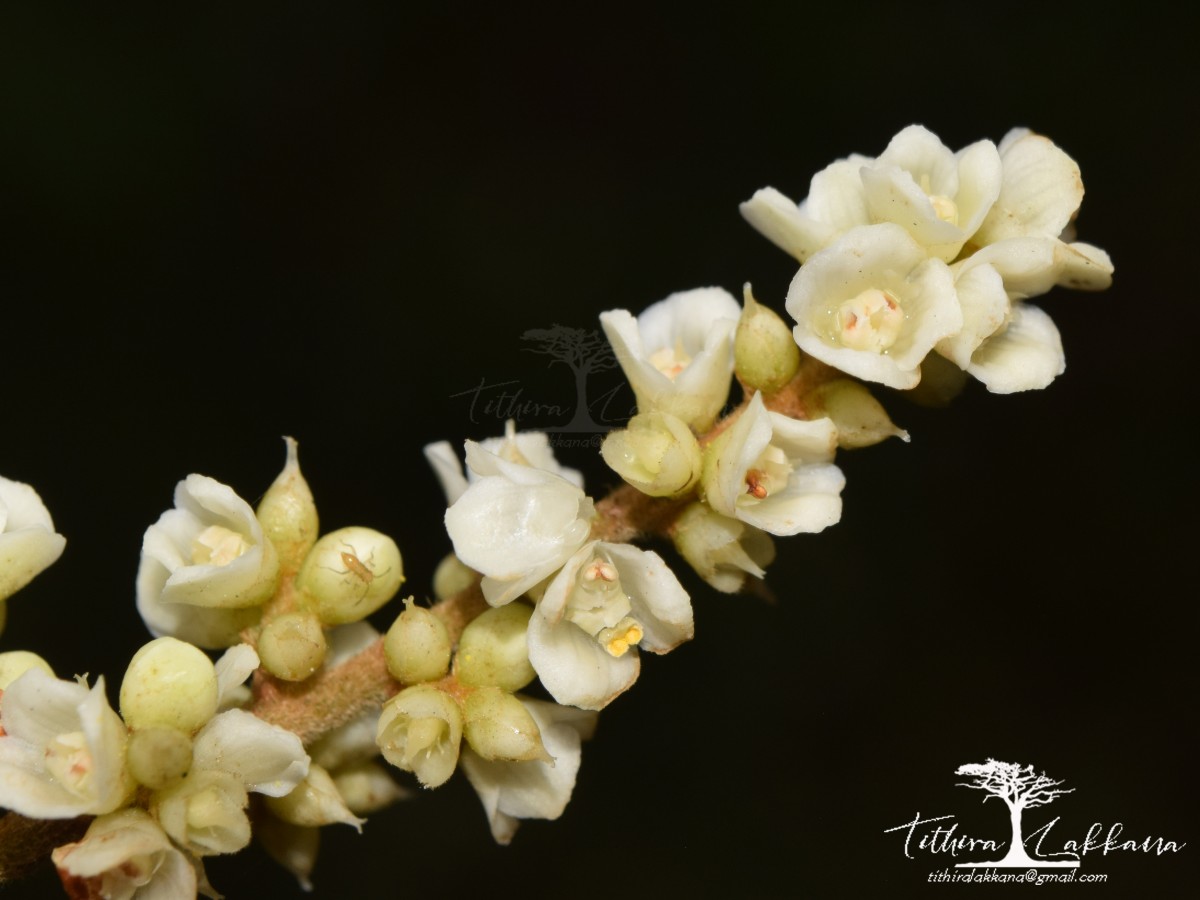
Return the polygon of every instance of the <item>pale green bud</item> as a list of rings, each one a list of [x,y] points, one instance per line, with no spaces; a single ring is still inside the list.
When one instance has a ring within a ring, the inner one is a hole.
[[[482,686],[494,686],[506,691],[516,691],[528,684],[537,676],[529,660],[526,636],[528,623],[534,609],[525,603],[514,602],[486,610],[469,624],[461,635],[456,655],[456,676],[461,683]]]
[[[359,818],[352,813],[344,801],[328,771],[314,763],[310,763],[308,774],[290,793],[282,797],[267,797],[265,802],[269,809],[279,818],[296,825],[315,827],[336,823],[349,824],[361,833],[361,827],[365,820]]]
[[[893,423],[882,406],[863,384],[847,378],[838,378],[821,385],[804,398],[811,418],[829,417],[836,425],[839,446],[849,449],[871,446],[893,436],[909,441],[908,433]]]
[[[481,757],[488,760],[513,761],[538,760],[552,764],[553,760],[545,750],[537,724],[521,702],[512,694],[493,687],[481,687],[471,693],[464,703],[465,736],[472,749]]]
[[[168,727],[150,727],[136,730],[131,733],[127,747],[127,761],[130,773],[139,783],[155,790],[167,788],[178,782],[187,775],[192,763],[193,742],[191,736],[177,729]]]
[[[257,649],[262,665],[270,674],[287,681],[301,681],[314,674],[324,661],[327,650],[326,637],[321,623],[316,614],[308,611],[300,611],[282,615],[272,620],[263,628],[258,641]]]
[[[404,580],[402,558],[398,547],[390,537],[368,527],[352,526],[330,532],[319,539],[304,560],[296,577],[295,584],[301,595],[302,604],[316,613],[325,625],[342,624],[359,621],[378,609],[396,594]]]
[[[355,814],[365,816],[383,809],[397,801],[411,796],[411,792],[398,784],[384,767],[373,761],[366,761],[339,770],[333,777],[334,783],[348,808]]]
[[[611,432],[601,445],[601,453],[606,463],[629,484],[648,495],[658,497],[676,497],[690,491],[698,481],[701,465],[701,452],[695,435],[680,419],[668,413],[653,411],[633,416],[625,429]]]
[[[776,557],[772,538],[764,531],[741,521],[719,514],[705,504],[695,503],[687,508],[673,526],[671,535],[678,551],[704,580],[719,591],[733,594],[742,588],[747,574],[762,579],[765,574],[764,568]]]
[[[0,691],[6,689],[10,684],[27,671],[34,668],[40,669],[52,677],[56,677],[50,665],[40,656],[29,651],[14,650],[0,653]]]
[[[748,282],[744,287],[744,305],[735,334],[734,345],[736,376],[750,391],[759,390],[765,395],[773,394],[786,385],[798,372],[800,361],[800,353],[791,329],[775,311],[756,303]]]
[[[465,565],[453,552],[446,555],[436,567],[433,577],[433,591],[436,598],[442,600],[459,593],[469,588],[478,580],[479,576],[476,571]]]
[[[447,694],[430,685],[418,685],[404,689],[384,705],[377,728],[376,742],[386,760],[397,767],[414,773],[423,786],[430,788],[439,786],[449,779],[457,765],[463,729],[463,718],[457,702]]]
[[[451,641],[445,626],[439,618],[427,609],[416,606],[411,596],[405,602],[405,609],[396,619],[385,636],[384,651],[389,671],[397,681],[409,685],[440,679],[448,673],[451,651]]]
[[[276,549],[281,569],[285,574],[295,572],[317,540],[319,525],[317,511],[309,485],[301,473],[298,461],[297,443],[293,438],[285,436],[287,454],[284,468],[266,492],[259,504],[256,513],[264,532]]]
[[[150,642],[136,652],[127,669],[120,689],[119,702],[121,715],[128,727],[134,729],[162,726],[193,733],[209,721],[216,712],[218,703],[218,683],[214,665],[207,655],[192,645],[171,637],[162,637]]]

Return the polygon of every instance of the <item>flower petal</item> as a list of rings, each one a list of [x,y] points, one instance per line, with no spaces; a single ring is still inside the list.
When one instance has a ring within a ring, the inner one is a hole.
[[[1065,358],[1059,333],[1051,318],[1040,309],[1026,303],[1016,304],[1008,327],[987,340],[975,354],[968,372],[982,382],[991,392],[1004,394],[1045,387],[1065,370]]]
[[[233,709],[218,714],[196,734],[193,746],[193,768],[225,772],[237,778],[248,790],[275,797],[285,796],[307,775],[310,761],[298,736],[282,728],[270,724],[243,710]]]
[[[638,677],[640,664],[636,649],[632,648],[620,657],[613,657],[590,635],[565,618],[554,624],[536,610],[529,622],[527,636],[530,661],[548,692],[561,704],[594,710],[600,710],[632,685]]]

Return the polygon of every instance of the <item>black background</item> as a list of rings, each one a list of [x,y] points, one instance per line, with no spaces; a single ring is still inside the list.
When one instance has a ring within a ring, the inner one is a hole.
[[[1079,872],[1108,874],[1108,884],[1041,887],[1115,896],[1192,896],[1195,865],[1195,471],[1190,437],[1198,328],[1195,253],[1197,128],[1189,30],[1147,4],[785,4],[655,7],[299,4],[127,11],[37,2],[0,13],[0,221],[4,222],[0,338],[0,473],[36,485],[69,543],[62,559],[12,600],[0,649],[33,648],[64,674],[106,674],[113,694],[129,657],[147,638],[132,602],[140,539],[188,472],[211,474],[254,503],[283,464],[282,434],[294,435],[326,529],[364,523],[395,535],[406,555],[407,590],[422,596],[447,542],[440,527],[443,500],[420,455],[425,442],[498,434],[503,420],[456,395],[485,380],[514,382],[534,403],[571,405],[569,372],[525,350],[524,331],[559,324],[591,329],[605,308],[639,309],[679,289],[753,282],[759,300],[779,309],[795,264],[741,221],[736,204],[768,183],[800,199],[813,172],[851,151],[876,156],[900,127],[919,121],[955,148],[1021,124],[1048,135],[1080,163],[1086,187],[1079,237],[1112,253],[1116,284],[1100,295],[1057,291],[1041,300],[1063,333],[1069,368],[1046,392],[997,397],[974,385],[948,409],[929,410],[880,394],[912,440],[839,455],[848,479],[843,520],[824,534],[783,539],[767,581],[776,598],[717,595],[692,578],[697,640],[664,658],[646,659],[640,682],[604,713],[563,819],[524,824],[510,848],[493,846],[480,805],[463,778],[371,818],[363,834],[326,828],[314,896],[614,896],[938,896],[979,892],[979,885],[928,885],[950,856],[905,858],[901,835],[884,831],[920,815],[957,815],[961,835],[1007,840],[1006,811],[954,783],[957,766],[991,757],[1035,765],[1076,791],[1027,815],[1027,828],[1060,816],[1054,835],[1078,840],[1093,822],[1189,843],[1178,855],[1088,854]],[[292,879],[255,848],[208,864],[211,881],[229,897],[299,895]],[[593,450],[559,454],[586,472],[596,497],[614,484]],[[5,894],[54,895],[50,872]],[[553,415],[526,414],[526,428],[557,425]]]

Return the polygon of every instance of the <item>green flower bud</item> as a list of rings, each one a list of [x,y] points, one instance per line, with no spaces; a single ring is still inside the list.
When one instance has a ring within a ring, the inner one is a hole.
[[[376,742],[386,760],[397,767],[414,773],[423,786],[430,788],[439,786],[449,779],[457,765],[463,729],[463,718],[457,702],[447,694],[430,685],[418,685],[403,690],[384,705],[377,728]]]
[[[448,553],[436,567],[433,578],[433,591],[436,598],[442,600],[461,592],[472,586],[479,577],[478,573],[461,562],[455,553]]]
[[[526,637],[528,623],[534,609],[525,603],[513,602],[503,606],[486,610],[466,627],[461,635],[456,655],[456,676],[461,683],[482,686],[494,686],[506,691],[514,692],[527,685],[537,676],[529,660]]]
[[[207,655],[192,645],[171,637],[162,637],[150,642],[137,651],[127,669],[120,689],[119,702],[121,715],[128,727],[134,729],[162,726],[193,734],[217,712],[218,686],[214,665]]]
[[[847,378],[838,378],[821,385],[804,398],[811,418],[829,417],[837,428],[839,446],[849,449],[871,446],[893,436],[909,441],[909,433],[893,424],[882,406],[865,386],[858,382]]]
[[[265,493],[257,508],[256,515],[264,532],[276,549],[281,569],[285,574],[295,572],[317,540],[318,532],[318,517],[312,493],[300,470],[298,462],[297,442],[292,437],[285,437],[287,454],[284,468]]]
[[[327,649],[326,637],[321,623],[316,614],[309,611],[300,611],[282,615],[270,621],[263,629],[259,638],[257,649],[262,665],[270,674],[287,681],[301,681],[314,674],[324,661]]]
[[[293,824],[310,827],[317,827],[328,824],[343,823],[353,826],[361,833],[361,827],[365,820],[358,818],[347,807],[328,771],[312,762],[306,777],[288,794],[282,797],[267,797],[265,802],[269,809],[278,817]]]
[[[800,361],[800,353],[790,328],[777,313],[755,302],[749,283],[744,286],[744,306],[734,338],[735,372],[740,381],[751,391],[759,390],[769,396],[784,387],[798,372]]]
[[[141,784],[156,790],[167,788],[177,783],[187,775],[192,763],[193,741],[189,735],[177,729],[168,727],[150,727],[133,731],[130,736],[127,748],[127,761],[130,773]]]
[[[658,497],[674,497],[683,495],[695,486],[700,474],[701,452],[694,434],[681,420],[668,413],[653,411],[633,417],[625,429],[611,432],[605,439],[600,449],[605,462],[628,483],[647,495]]]
[[[295,585],[301,595],[301,604],[316,613],[325,625],[342,624],[359,621],[378,609],[396,594],[404,580],[402,559],[399,549],[390,537],[370,528],[351,526],[334,531],[320,538],[305,558],[296,576]]]
[[[554,761],[545,750],[537,724],[521,702],[512,694],[496,688],[482,687],[472,692],[465,702],[463,712],[465,721],[464,732],[469,745],[478,755],[487,760],[514,761],[539,760],[550,764]]]
[[[176,785],[154,795],[151,811],[169,837],[197,856],[233,853],[248,846],[251,836],[251,827],[245,811],[248,804],[248,796],[243,784],[231,774],[213,769],[199,769]]]
[[[14,650],[0,653],[0,691],[6,689],[10,684],[27,671],[34,668],[40,669],[52,677],[56,677],[50,665],[40,656],[29,651]]]
[[[451,650],[451,642],[446,627],[439,618],[427,609],[416,606],[411,596],[405,602],[405,609],[396,619],[385,636],[384,651],[389,671],[397,681],[409,685],[440,679],[448,673]]]
[[[775,558],[775,549],[771,537],[760,529],[716,512],[705,504],[696,503],[689,506],[677,520],[672,529],[672,538],[678,551],[704,580],[719,591],[733,594],[742,588],[747,573],[761,579],[765,574],[764,568]]]
[[[333,778],[334,783],[348,808],[357,815],[369,815],[411,795],[411,792],[397,784],[385,768],[373,761],[366,761],[339,770]]]

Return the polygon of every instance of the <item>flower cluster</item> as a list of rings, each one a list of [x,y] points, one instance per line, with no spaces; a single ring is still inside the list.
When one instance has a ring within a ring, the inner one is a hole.
[[[602,440],[601,457],[625,484],[598,500],[586,493],[581,473],[556,461],[548,435],[508,426],[503,436],[465,442],[463,459],[447,441],[424,448],[446,495],[445,529],[454,548],[432,574],[429,603],[410,595],[382,634],[367,620],[397,596],[406,579],[401,551],[387,534],[358,524],[323,532],[291,437],[283,470],[253,508],[228,485],[194,473],[177,484],[173,506],[145,531],[136,582],[136,606],[153,637],[128,663],[114,711],[102,678],[60,680],[42,657],[25,651],[0,652],[0,807],[33,819],[91,818],[79,840],[47,849],[71,897],[219,896],[206,880],[203,859],[242,850],[254,838],[307,888],[324,825],[362,826],[366,816],[410,794],[398,769],[426,789],[446,784],[460,767],[479,797],[494,839],[508,844],[523,819],[557,819],[569,802],[598,713],[637,683],[642,653],[665,654],[694,637],[692,598],[671,567],[671,552],[718,592],[734,593],[767,573],[778,537],[817,533],[840,521],[845,480],[835,454],[895,437],[907,440],[865,383],[906,392],[935,380],[961,387],[968,374],[1000,394],[1043,387],[1064,369],[1061,340],[1048,315],[1026,301],[1055,287],[1106,288],[1113,268],[1105,252],[1072,239],[1083,190],[1076,164],[1049,140],[1022,129],[952,152],[923,127],[904,128],[877,159],[852,155],[817,173],[802,204],[766,187],[741,206],[751,224],[802,263],[784,302],[794,327],[744,289],[741,303],[719,286],[674,293],[639,313],[609,309],[599,321],[637,402],[634,416]],[[66,544],[34,489],[0,477],[0,629],[6,599],[59,557]],[[667,538],[666,557],[639,544]]]

